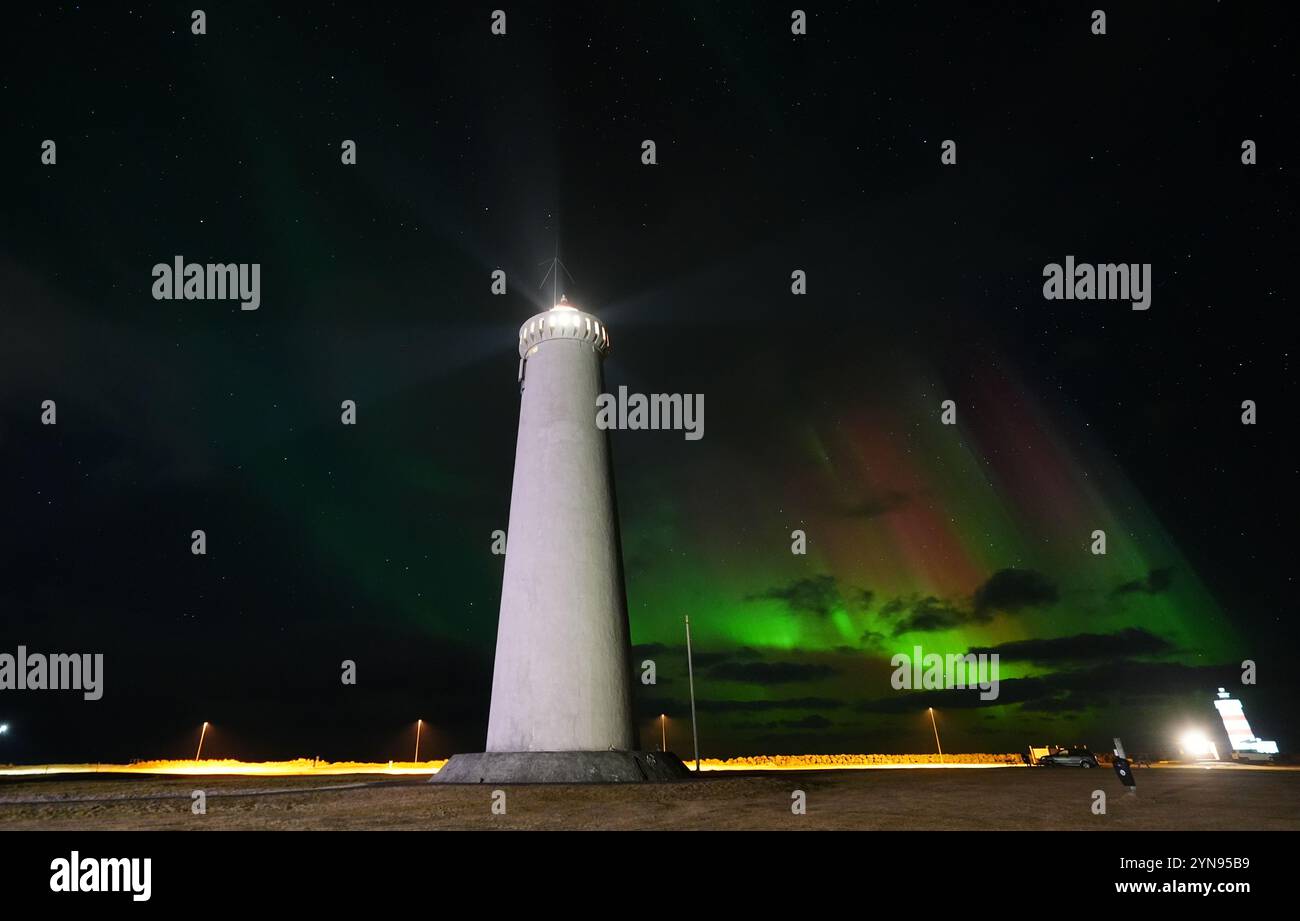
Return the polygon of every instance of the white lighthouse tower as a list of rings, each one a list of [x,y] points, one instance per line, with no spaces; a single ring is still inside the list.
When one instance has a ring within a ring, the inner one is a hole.
[[[601,362],[609,349],[609,333],[595,317],[576,309],[565,300],[531,319],[519,330],[521,404],[487,743],[488,752],[633,750],[634,746],[631,715],[629,637],[618,530],[607,435],[595,425],[596,401],[602,390]]]
[[[486,753],[455,755],[433,779],[442,782],[628,782],[674,779],[687,773],[679,759],[666,753],[638,752],[632,718],[630,644],[618,523],[607,434],[596,425],[596,404],[602,389],[602,363],[610,348],[609,332],[597,318],[560,299],[553,307],[532,317],[520,328],[518,342],[521,401],[491,699]]]

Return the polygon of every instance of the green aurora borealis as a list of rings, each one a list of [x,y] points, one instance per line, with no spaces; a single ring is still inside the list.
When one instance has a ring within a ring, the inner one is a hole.
[[[888,715],[855,713],[854,707],[906,708],[889,686],[889,660],[895,652],[958,653],[1030,641],[1109,635],[1137,638],[1130,663],[1153,663],[1150,691],[1158,694],[1165,674],[1240,661],[1242,642],[1185,558],[1115,463],[1084,441],[1074,448],[1027,395],[991,372],[978,382],[980,399],[960,410],[956,429],[938,424],[938,397],[918,387],[904,405],[857,405],[831,420],[816,418],[791,425],[790,440],[803,460],[788,477],[714,500],[735,513],[717,517],[691,514],[693,504],[655,495],[647,512],[629,511],[628,557],[639,561],[656,549],[655,564],[630,567],[629,592],[635,640],[680,658],[681,613],[691,614],[697,652],[744,650],[748,663],[799,663],[804,670],[752,669],[752,681],[702,681],[701,696],[748,703],[770,720],[745,723],[741,746],[762,751],[764,730],[808,726],[798,740],[812,746],[825,737],[852,748],[854,736],[880,750],[925,744],[905,718],[902,735],[890,735]],[[1026,703],[1007,695],[979,713],[1010,725],[996,737],[1015,748],[1009,733],[1055,741],[1084,725],[1141,723],[1116,700],[1048,688]],[[1106,671],[1089,671],[1124,657],[1118,643],[1103,657],[1094,651],[1044,653],[1042,661],[1002,653],[1001,678],[1042,678],[1069,672],[1105,683]],[[1034,574],[1026,596],[974,598],[995,572],[1008,569]],[[985,748],[968,713],[947,716],[954,739]],[[807,556],[790,554],[790,531],[797,526],[808,534]],[[1105,556],[1090,553],[1091,533],[1100,527],[1108,536]],[[679,687],[672,687],[669,713],[681,713]],[[1194,695],[1180,699],[1193,719],[1199,716]],[[702,721],[735,718],[730,712],[704,715]],[[1175,680],[1174,697],[1187,687]]]

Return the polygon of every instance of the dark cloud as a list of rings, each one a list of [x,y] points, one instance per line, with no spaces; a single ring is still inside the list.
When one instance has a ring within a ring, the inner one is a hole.
[[[725,662],[732,658],[735,653],[720,651],[702,651],[692,650],[691,657],[695,666],[700,667],[707,667]],[[684,646],[680,651],[683,662],[686,655]]]
[[[1192,666],[1169,662],[1150,663],[1128,659],[1115,659],[1088,668],[1061,672],[1044,679],[1048,693],[1040,697],[1030,697],[1026,702],[1026,709],[1055,710],[1081,710],[1117,703],[1137,707],[1154,698],[1184,695],[1207,695],[1215,688],[1232,679],[1239,680],[1240,672],[1236,665],[1213,666]]]
[[[632,645],[632,654],[634,662],[638,664],[645,658],[655,659],[658,665],[664,661],[679,661],[685,669],[686,655],[686,648],[684,644],[645,643]],[[738,659],[749,660],[761,658],[762,653],[753,647],[742,646],[724,651],[701,651],[698,647],[693,649],[692,656],[694,663],[697,667],[704,668]]]
[[[910,603],[907,599],[899,598],[894,598],[882,605],[880,612],[881,616],[891,617],[903,612],[907,609]]]
[[[1110,696],[1105,694],[1105,700],[1091,699],[1087,696],[1067,691],[1059,696],[1032,698],[1022,703],[1021,709],[1026,712],[1049,714],[1065,714],[1074,715],[1092,706],[1110,702]]]
[[[1054,604],[1060,597],[1055,586],[1040,573],[1030,570],[1007,568],[995,573],[974,592],[972,618],[978,621],[988,621],[996,612],[1015,613],[1025,608]]]
[[[710,669],[709,676],[714,679],[768,685],[822,680],[834,676],[837,670],[827,665],[790,662],[725,662]]]
[[[1026,711],[1049,713],[1076,713],[1095,708],[1121,704],[1137,710],[1158,699],[1203,694],[1241,674],[1234,666],[1188,666],[1176,663],[1153,663],[1122,659],[1090,667],[1041,676],[1000,680],[998,698],[982,701],[977,690],[955,689],[903,691],[887,697],[857,702],[853,707],[860,712],[890,714],[922,711],[927,707],[952,710],[1019,704]]]
[[[762,712],[788,710],[811,710],[816,711],[843,708],[846,702],[837,699],[813,697],[761,700],[702,699],[697,702],[697,707],[700,711],[721,713],[730,712]]]
[[[818,575],[795,580],[785,585],[772,588],[746,597],[746,601],[765,600],[776,600],[784,602],[793,612],[811,614],[825,618],[838,609],[861,609],[869,603],[873,596],[870,591],[850,587],[843,592],[834,576],[828,575]]]
[[[1166,591],[1172,586],[1172,568],[1166,567],[1150,569],[1145,578],[1123,583],[1115,588],[1113,594],[1118,595],[1141,593],[1155,595]]]
[[[1013,613],[1028,607],[1052,604],[1060,598],[1056,587],[1044,576],[1036,571],[1007,568],[998,571],[976,589],[969,606],[935,596],[894,597],[882,605],[878,613],[887,618],[896,618],[891,634],[896,637],[911,632],[937,632],[951,629],[967,623],[987,623],[999,612]],[[868,641],[868,634],[863,634],[863,640]]]
[[[933,596],[912,598],[895,598],[883,605],[879,613],[886,617],[896,617],[906,615],[893,626],[892,634],[896,637],[909,632],[930,632],[946,630],[971,620],[973,616],[950,602]]]
[[[1002,661],[1029,661],[1039,663],[1074,662],[1133,656],[1162,654],[1174,651],[1174,647],[1166,640],[1142,628],[1128,628],[1112,634],[1085,634],[1049,639],[1032,639],[1013,641],[996,646],[971,648],[968,652],[976,654],[997,653]]]
[[[887,697],[860,701],[854,705],[854,709],[866,713],[891,714],[923,711],[928,707],[944,710],[968,709],[1020,703],[1052,696],[1051,686],[1042,678],[1005,679],[999,682],[999,697],[993,701],[980,699],[978,688],[898,691]]]
[[[788,720],[777,720],[765,724],[765,728],[774,729],[817,730],[830,728],[833,724],[831,720],[819,714],[809,714],[801,718]]]

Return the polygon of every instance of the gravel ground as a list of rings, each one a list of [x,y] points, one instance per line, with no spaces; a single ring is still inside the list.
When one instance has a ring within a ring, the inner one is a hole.
[[[417,780],[351,776],[322,778],[200,778],[118,777],[0,781],[0,830],[107,830],[556,829],[879,830],[1046,829],[1205,830],[1300,829],[1300,771],[1155,769],[1137,772],[1139,794],[1128,797],[1110,770],[1008,768],[721,773],[670,785],[506,787],[506,815],[492,814],[492,788],[431,785]],[[192,815],[190,793],[199,788],[207,793],[207,815]],[[807,815],[791,814],[794,790],[807,792]],[[1093,815],[1093,790],[1107,793],[1107,815]]]

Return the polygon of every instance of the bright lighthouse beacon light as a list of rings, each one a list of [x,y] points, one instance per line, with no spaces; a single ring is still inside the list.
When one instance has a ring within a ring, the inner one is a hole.
[[[610,342],[607,328],[593,315],[580,310],[569,302],[566,296],[561,296],[559,301],[553,307],[534,316],[522,325],[519,330],[520,384],[524,381],[524,362],[537,353],[542,342],[555,339],[571,339],[586,343],[603,358],[610,350]]]

